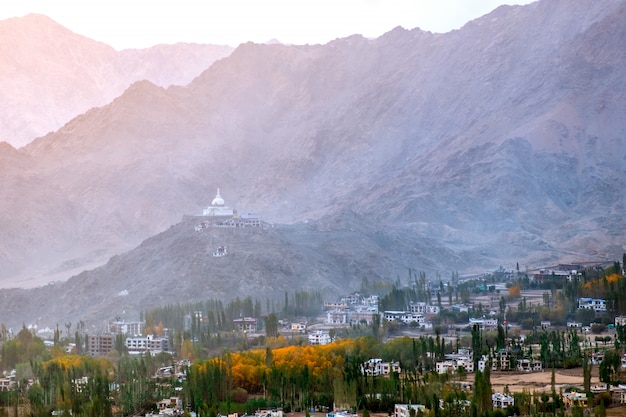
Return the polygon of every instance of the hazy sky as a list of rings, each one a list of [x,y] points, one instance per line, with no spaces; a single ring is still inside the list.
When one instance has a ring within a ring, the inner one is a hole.
[[[501,4],[528,4],[530,0],[271,0],[11,0],[2,0],[0,7],[0,20],[30,13],[45,14],[74,32],[108,44],[117,49],[146,47],[161,43],[191,42],[236,45],[248,41],[260,43],[275,39],[285,43],[301,44],[325,43],[331,40],[357,33],[367,37],[376,37],[398,26],[408,29],[419,28],[435,32],[446,32],[460,27],[468,21],[488,13]]]

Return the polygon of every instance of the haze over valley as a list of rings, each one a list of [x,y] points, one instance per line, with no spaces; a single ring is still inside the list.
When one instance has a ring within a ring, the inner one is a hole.
[[[476,273],[501,267],[531,269],[564,262],[602,262],[620,259],[624,251],[626,167],[626,49],[626,2],[619,0],[543,0],[524,6],[503,6],[455,31],[440,34],[399,27],[373,40],[356,35],[320,45],[243,44],[236,48],[187,44],[119,51],[70,32],[48,18],[35,15],[0,21],[0,94],[6,110],[1,117],[0,170],[0,286],[0,315],[10,324],[37,322],[44,326],[67,320],[104,320],[106,314],[137,315],[142,309],[168,303],[252,295],[278,297],[297,288],[319,289],[329,294],[356,289],[364,277],[392,281],[405,278],[409,269],[447,278],[453,273]],[[263,224],[258,228],[195,230],[218,188],[227,204],[242,213],[257,213]],[[222,259],[210,256],[220,244],[230,248]]]

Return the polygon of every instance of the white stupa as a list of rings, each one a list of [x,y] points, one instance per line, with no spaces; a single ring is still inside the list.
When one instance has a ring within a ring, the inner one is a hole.
[[[212,200],[211,205],[203,210],[203,216],[218,217],[224,218],[225,217],[233,217],[235,214],[235,210],[231,209],[226,206],[224,201],[220,194],[220,190],[218,187],[216,197]]]

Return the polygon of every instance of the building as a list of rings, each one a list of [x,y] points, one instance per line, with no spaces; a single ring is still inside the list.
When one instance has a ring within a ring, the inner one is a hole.
[[[493,395],[492,393],[492,399],[493,409],[498,408],[502,409],[514,405],[514,401],[513,397],[505,394],[498,393],[494,393]]]
[[[165,352],[169,351],[169,339],[164,337],[156,337],[153,335],[149,335],[145,337],[128,337],[125,342],[125,344],[129,354],[142,354],[148,351],[155,353]]]
[[[235,209],[234,211],[235,213],[232,218],[226,220],[221,223],[221,226],[230,227],[261,227],[261,222],[258,215],[250,213],[238,215]]]
[[[327,310],[345,310],[349,307],[348,306],[345,301],[342,301],[338,302],[325,302],[324,305],[324,309]]]
[[[401,322],[405,324],[409,324],[414,323],[422,324],[425,322],[425,318],[423,314],[414,313],[403,311],[385,311],[382,315],[384,320],[392,322]]]
[[[313,332],[308,335],[309,343],[312,345],[325,345],[331,343],[333,340],[330,335],[327,331],[318,330],[314,332]]]
[[[297,323],[292,323],[291,326],[291,332],[305,333],[307,328],[307,322],[299,322]]]
[[[233,321],[235,328],[237,331],[254,333],[257,332],[257,318],[245,317],[243,318],[234,319]]]
[[[498,320],[494,318],[470,318],[469,320],[469,324],[471,327],[475,325],[477,325],[482,329],[493,329],[497,328],[498,324]]]
[[[533,280],[541,282],[545,282],[563,280],[571,281],[581,279],[582,273],[577,271],[579,269],[558,269],[554,270],[544,269],[540,269],[538,273],[533,275]],[[562,267],[567,267],[567,265],[562,265]]]
[[[362,310],[355,310],[353,311],[351,310],[347,312],[348,322],[351,324],[360,324],[364,323],[368,325],[371,325],[374,319],[374,317],[378,315],[378,311]]]
[[[102,335],[88,335],[86,343],[87,350],[87,354],[92,357],[99,356],[106,356],[110,351],[114,349],[115,343],[115,335],[111,334],[104,334]]]
[[[426,411],[426,407],[424,405],[414,404],[395,404],[394,409],[393,417],[411,417],[410,409],[414,410],[415,415],[418,411],[422,413]]]
[[[210,206],[203,210],[203,216],[209,217],[213,219],[217,219],[221,218],[225,220],[232,217],[235,213],[234,211],[226,206],[224,201],[220,194],[220,190],[218,187],[216,197],[212,201]]]
[[[396,361],[388,362],[384,362],[379,358],[374,358],[367,361],[361,365],[361,371],[363,375],[378,376],[390,375],[392,373],[401,373],[400,363]]]
[[[517,364],[517,367],[518,371],[523,372],[528,372],[541,371],[542,369],[542,364],[540,360],[522,359],[520,359]]]
[[[508,356],[508,352],[504,349],[500,349],[499,351],[495,353],[494,357],[490,357],[486,355],[482,355],[477,364],[478,368],[481,372],[485,371],[486,367],[490,365],[492,371],[505,371],[510,369],[510,361]]]
[[[327,312],[327,321],[326,319],[327,324],[347,324],[348,322],[348,312],[345,310],[331,310]]]
[[[616,327],[621,325],[622,326],[626,326],[626,316],[622,316],[616,316],[615,319],[614,324]]]
[[[1,378],[0,379],[0,391],[9,391],[13,389],[15,387],[16,383],[16,370],[12,370],[9,374],[5,372]]]
[[[425,314],[431,314],[435,315],[440,313],[440,308],[436,305],[431,305],[424,302],[410,302],[408,307],[408,311],[412,313]]]
[[[438,374],[451,373],[456,373],[461,366],[468,374],[474,372],[474,366],[473,361],[469,358],[459,358],[457,359],[452,359],[436,363],[436,370]]]
[[[105,323],[104,329],[104,333],[131,335],[139,335],[143,334],[144,322],[137,321],[131,322],[127,322],[118,318],[114,321]]]
[[[573,391],[565,392],[562,395],[563,402],[567,408],[573,407],[571,406],[577,405],[582,407],[586,407],[588,399],[586,393],[579,392]]]
[[[578,309],[591,309],[597,312],[607,312],[606,300],[602,299],[586,298],[578,298]]]

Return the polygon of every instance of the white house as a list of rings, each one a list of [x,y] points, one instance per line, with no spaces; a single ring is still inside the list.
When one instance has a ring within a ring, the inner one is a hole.
[[[394,412],[393,417],[410,417],[410,411],[412,408],[416,412],[420,411],[425,413],[426,409],[425,405],[413,404],[395,404],[394,408]]]
[[[578,309],[592,309],[597,312],[605,312],[607,309],[606,300],[602,299],[586,298],[578,298]]]
[[[374,376],[389,375],[393,372],[396,373],[400,373],[401,369],[398,361],[394,361],[390,362],[384,362],[379,358],[374,358],[367,361],[361,365],[361,371],[363,375],[370,375]]]
[[[513,397],[505,394],[498,393],[494,393],[493,395],[492,393],[492,398],[493,408],[505,408],[509,406],[513,406],[514,405],[514,401]]]
[[[463,367],[468,374],[474,372],[474,366],[473,361],[469,358],[458,358],[444,361],[436,363],[436,370],[438,374],[443,374],[447,372],[454,373],[456,372],[458,368]]]
[[[308,335],[309,343],[312,345],[325,345],[330,343],[333,341],[330,336],[329,332],[320,330],[316,330],[318,331],[313,332]]]
[[[348,312],[344,310],[336,309],[335,310],[331,310],[327,312],[327,321],[326,319],[327,324],[344,324],[348,323]]]

